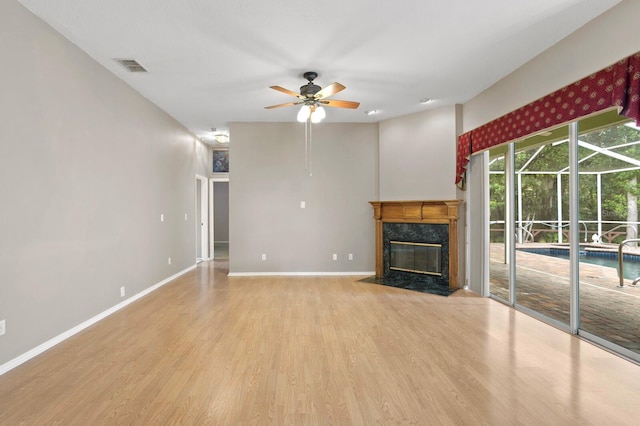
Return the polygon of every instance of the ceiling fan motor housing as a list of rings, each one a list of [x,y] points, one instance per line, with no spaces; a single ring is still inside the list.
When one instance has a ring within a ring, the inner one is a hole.
[[[310,82],[310,83],[307,84],[300,87],[300,95],[303,96],[310,98],[312,97],[321,90],[321,87]]]
[[[314,84],[313,82],[318,75],[318,73],[313,71],[308,71],[303,74],[303,77],[308,80],[307,84],[300,87],[300,95],[309,98],[311,98],[322,89],[320,86]]]

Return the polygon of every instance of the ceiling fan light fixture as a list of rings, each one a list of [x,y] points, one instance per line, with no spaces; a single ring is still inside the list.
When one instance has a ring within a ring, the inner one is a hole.
[[[376,110],[368,110],[364,112],[366,113],[365,114],[369,116],[377,114],[379,112]]]
[[[311,114],[310,118],[312,123],[318,123],[322,121],[326,116],[326,112],[322,106],[319,106],[315,108],[315,109]]]
[[[427,104],[431,103],[435,101],[435,99],[431,98],[423,98],[418,101],[422,104]]]
[[[309,118],[311,113],[310,108],[308,105],[303,105],[299,111],[297,115],[297,121],[302,123],[307,121]]]

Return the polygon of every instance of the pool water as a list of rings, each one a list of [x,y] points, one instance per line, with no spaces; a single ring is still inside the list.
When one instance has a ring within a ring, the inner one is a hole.
[[[618,253],[590,251],[580,251],[580,262],[618,269]],[[640,256],[624,254],[624,278],[633,280],[640,277]],[[559,249],[549,248],[522,248],[517,250],[563,259],[569,259],[568,251]]]

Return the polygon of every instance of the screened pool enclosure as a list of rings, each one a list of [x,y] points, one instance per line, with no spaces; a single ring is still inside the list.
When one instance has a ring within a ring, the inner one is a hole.
[[[640,360],[640,286],[633,285],[634,275],[640,271],[640,252],[638,245],[638,196],[640,192],[640,129],[611,111],[489,150],[487,166],[489,174],[489,292],[491,296],[568,332],[576,333],[632,359]],[[624,253],[623,261],[626,278],[620,281],[617,267],[619,249]]]

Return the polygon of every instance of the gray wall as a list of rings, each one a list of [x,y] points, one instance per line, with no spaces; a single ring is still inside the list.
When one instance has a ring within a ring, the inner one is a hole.
[[[230,173],[230,273],[275,272],[281,273],[324,272],[369,272],[375,270],[373,210],[367,201],[377,200],[378,124],[340,124],[322,123],[313,127],[312,162],[313,177],[305,173],[304,125],[299,123],[230,123],[232,165]],[[261,253],[267,254],[267,261],[261,261]],[[332,253],[338,254],[338,261],[332,261]],[[300,209],[301,200],[306,202],[306,209]],[[353,261],[348,260],[348,253],[353,253]]]
[[[0,102],[0,319],[6,319],[6,334],[0,337],[0,365],[5,363],[121,302],[119,288],[125,285],[127,298],[195,264],[195,173],[206,175],[209,171],[207,150],[179,124],[130,88],[13,0],[2,0],[0,4],[0,44],[2,93]]]
[[[229,182],[214,182],[214,236],[215,242],[229,242]]]
[[[455,182],[456,130],[457,110],[454,105],[379,122],[380,141],[380,199],[385,201],[394,200],[436,200],[455,199],[457,195]]]

